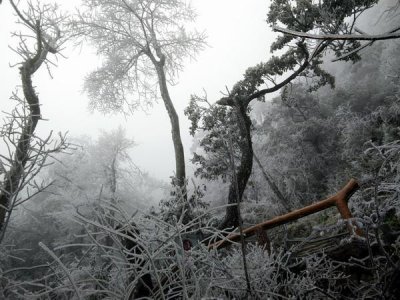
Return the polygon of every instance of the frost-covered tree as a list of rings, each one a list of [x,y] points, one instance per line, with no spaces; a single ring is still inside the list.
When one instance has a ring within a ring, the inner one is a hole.
[[[242,137],[235,139],[241,154],[239,164],[235,171],[237,175],[237,182],[232,182],[229,192],[228,199],[228,204],[234,204],[241,200],[253,168],[253,150],[251,129],[252,123],[249,116],[250,104],[254,99],[263,101],[266,95],[278,91],[300,77],[309,81],[308,91],[312,91],[328,84],[334,87],[335,82],[334,77],[322,68],[323,55],[331,50],[339,59],[355,60],[359,59],[358,52],[361,46],[355,34],[351,38],[347,38],[346,34],[353,33],[357,19],[367,10],[376,4],[378,0],[362,1],[352,1],[341,4],[329,1],[297,0],[299,1],[277,0],[271,3],[267,21],[271,26],[283,25],[289,30],[305,32],[312,32],[318,30],[326,35],[316,43],[308,41],[305,36],[301,35],[286,34],[277,38],[271,47],[271,52],[284,51],[280,56],[272,56],[267,62],[259,64],[246,70],[242,80],[236,83],[226,96],[217,101],[218,105],[226,106],[233,111],[237,119],[237,136]],[[222,227],[238,226],[239,222],[238,209],[234,206],[228,206]],[[192,128],[198,128],[198,123],[204,123],[208,115],[201,116],[198,109],[191,108]],[[207,143],[206,152],[214,152],[219,150],[206,140],[218,130],[214,128],[208,133],[201,143]],[[359,40],[365,40],[364,36],[359,36]],[[397,38],[397,34],[390,37]],[[371,42],[377,40],[370,38]],[[190,105],[195,106],[195,102]]]
[[[172,136],[175,153],[176,169],[176,184],[182,188],[185,184],[185,167],[184,152],[180,134],[179,118],[168,90],[168,85],[172,83],[183,66],[184,58],[192,57],[205,46],[204,35],[194,30],[185,30],[185,24],[195,19],[195,14],[193,10],[185,1],[177,0],[166,1],[160,0],[107,0],[103,1],[91,0],[83,0],[86,10],[81,12],[74,23],[76,34],[91,42],[96,48],[98,53],[103,59],[101,66],[87,76],[85,83],[85,89],[91,99],[90,106],[105,112],[118,110],[127,111],[146,105],[157,99],[160,93],[170,119]]]
[[[133,140],[126,137],[125,130],[119,127],[117,129],[101,132],[96,140],[85,137],[77,138],[74,142],[79,145],[73,153],[57,156],[57,161],[50,169],[48,173],[49,178],[57,182],[57,194],[61,194],[69,202],[74,206],[85,205],[97,205],[103,200],[115,203],[120,201],[124,202],[128,205],[137,209],[144,209],[143,203],[152,197],[146,194],[142,190],[146,177],[135,164],[129,154],[129,150],[136,145]],[[139,199],[144,196],[146,199]],[[140,200],[140,203],[135,201]]]
[[[44,139],[34,135],[38,123],[42,118],[39,98],[32,81],[34,74],[43,66],[48,68],[53,64],[50,60],[50,55],[58,55],[62,45],[68,37],[61,30],[65,17],[59,13],[56,5],[42,4],[38,2],[28,1],[24,4],[10,0],[9,2],[17,16],[17,22],[20,28],[12,34],[18,41],[17,46],[11,45],[11,49],[21,58],[21,62],[14,65],[19,67],[22,90],[14,92],[11,98],[16,104],[14,111],[6,115],[5,122],[0,131],[0,137],[6,146],[6,153],[0,157],[0,172],[1,176],[0,191],[0,242],[4,234],[5,228],[10,218],[11,213],[14,208],[28,199],[34,194],[47,187],[46,186],[35,184],[33,179],[44,165],[49,155],[53,152],[61,150],[66,147],[64,136],[59,143],[53,140],[51,134]],[[21,197],[21,190],[27,190],[28,198]]]
[[[106,186],[110,193],[112,201],[115,201],[115,195],[117,191],[117,181],[121,179],[123,171],[123,167],[121,165],[125,163],[129,166],[135,167],[127,151],[135,145],[134,141],[126,137],[125,131],[120,127],[109,132],[102,132],[97,141],[96,145],[92,145],[91,151],[93,154],[103,172],[103,177],[106,181]]]

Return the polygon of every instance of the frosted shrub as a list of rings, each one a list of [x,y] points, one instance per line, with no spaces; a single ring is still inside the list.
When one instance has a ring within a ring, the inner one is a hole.
[[[181,223],[184,218],[171,218],[169,223],[154,214],[137,213],[129,216],[116,202],[103,201],[87,216],[77,212],[75,219],[83,229],[82,234],[76,237],[79,242],[73,242],[50,249],[46,245],[42,245],[43,252],[48,258],[47,271],[44,276],[31,281],[17,280],[7,271],[2,275],[0,283],[7,288],[7,295],[13,299],[44,299],[48,297],[55,299],[236,299],[318,299],[350,297],[350,299],[363,295],[367,297],[377,297],[384,293],[380,279],[385,280],[386,286],[390,289],[390,277],[380,271],[388,269],[389,274],[393,274],[394,254],[400,248],[398,241],[391,246],[392,252],[374,253],[377,241],[373,216],[362,215],[360,209],[358,219],[363,225],[363,229],[369,228],[368,242],[373,253],[364,260],[353,260],[349,262],[338,262],[323,253],[309,255],[301,257],[295,255],[293,249],[285,250],[278,248],[272,249],[271,254],[257,244],[248,243],[246,247],[247,272],[250,278],[251,290],[247,289],[243,261],[243,253],[236,244],[225,249],[209,250],[207,244],[197,241],[212,233],[221,237],[222,233],[205,221],[204,215],[198,214],[186,224]],[[349,275],[349,268],[370,272],[370,261],[375,274],[358,281]],[[65,256],[70,248],[81,249]],[[212,211],[208,209],[205,213],[212,215]]]
[[[247,258],[248,264],[248,269],[251,280],[252,296],[257,299],[299,299],[314,299],[323,297],[323,295],[328,294],[332,296],[339,295],[334,283],[338,280],[343,278],[342,274],[334,263],[327,259],[325,255],[315,255],[305,258],[294,258],[291,252],[285,252],[281,250],[272,251],[271,256],[258,245],[249,245]],[[235,248],[219,257],[219,262],[220,268],[216,268],[211,274],[213,279],[210,282],[213,292],[213,296],[224,296],[229,298],[242,299],[246,296],[246,283],[243,274],[243,268],[241,262],[241,251]]]

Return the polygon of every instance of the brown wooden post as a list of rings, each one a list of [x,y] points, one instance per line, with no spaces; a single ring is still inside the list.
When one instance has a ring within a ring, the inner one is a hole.
[[[347,203],[345,199],[338,199],[336,203],[337,208],[341,215],[341,216],[344,220],[348,220],[352,218],[352,215],[348,207]],[[363,234],[361,230],[355,223],[356,222],[349,222],[349,220],[347,226],[350,232],[353,232],[353,229],[358,236],[362,236]]]
[[[336,206],[342,218],[342,219],[347,220],[352,218],[352,215],[350,210],[348,206],[348,201],[351,196],[359,186],[357,182],[353,179],[346,185],[345,189],[349,185],[356,187],[353,189],[349,189],[352,191],[349,193],[344,193],[341,191],[336,195],[337,199],[336,200]],[[363,232],[362,231],[355,223],[356,222],[348,222],[347,226],[350,232],[356,231],[354,232],[359,236],[363,236]]]

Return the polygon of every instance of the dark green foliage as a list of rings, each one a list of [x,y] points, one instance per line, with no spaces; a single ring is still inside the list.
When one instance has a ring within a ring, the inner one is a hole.
[[[209,105],[206,98],[192,95],[189,106],[185,109],[185,113],[191,122],[191,134],[195,135],[196,131],[203,130],[203,135],[199,144],[201,148],[199,152],[193,152],[192,163],[196,165],[195,175],[208,180],[216,180],[220,178],[225,182],[231,178],[230,163],[230,153],[229,142],[232,141],[232,148],[234,157],[234,161],[238,162],[240,154],[239,145],[244,142],[239,133],[237,123],[237,117],[233,112],[232,108],[226,106],[214,105]]]
[[[316,32],[320,34],[354,34],[354,23],[361,13],[370,8],[378,2],[378,0],[356,1],[322,1],[300,0],[295,1],[285,0],[278,0],[272,2],[268,13],[267,22],[271,25],[283,26],[288,29],[300,32]],[[281,75],[283,71],[291,70],[298,63],[304,58],[304,51],[306,48],[310,55],[313,48],[312,44],[304,41],[303,39],[288,35],[278,36],[276,41],[271,46],[271,53],[283,49],[289,46],[288,50],[284,54],[279,57],[273,57],[269,62],[279,70],[275,74]],[[334,86],[334,77],[320,68],[322,55],[328,49],[332,51],[337,58],[359,47],[360,43],[355,40],[353,41],[324,41],[314,49],[315,58],[309,67],[307,77],[315,77],[317,81],[311,89],[315,90],[327,84]],[[356,61],[360,59],[359,55],[356,53],[347,57],[346,60]]]

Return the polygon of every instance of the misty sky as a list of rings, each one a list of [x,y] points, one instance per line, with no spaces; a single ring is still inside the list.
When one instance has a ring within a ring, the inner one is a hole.
[[[129,137],[134,139],[138,145],[131,152],[132,160],[145,171],[158,178],[167,180],[175,168],[174,154],[171,138],[169,119],[161,99],[147,113],[140,111],[125,117],[120,114],[108,115],[88,111],[88,97],[82,93],[83,79],[91,70],[95,69],[99,62],[93,50],[85,46],[83,49],[73,48],[72,44],[67,44],[63,54],[68,58],[59,60],[58,67],[52,69],[53,80],[50,78],[45,68],[39,70],[33,79],[42,104],[42,117],[49,121],[40,121],[37,132],[44,137],[50,130],[65,132],[72,138],[84,135],[96,137],[100,130],[112,130],[120,125],[126,129]],[[193,0],[192,4],[198,13],[197,28],[207,33],[209,47],[199,54],[196,61],[187,61],[176,86],[170,88],[170,93],[180,117],[182,138],[184,143],[186,160],[190,159],[191,138],[188,133],[189,123],[183,113],[192,93],[202,94],[205,89],[211,102],[215,101],[221,96],[220,91],[225,91],[225,85],[229,88],[240,79],[247,68],[270,58],[269,47],[275,36],[271,31],[265,21],[269,2],[264,0]],[[0,65],[2,81],[0,87],[1,111],[10,111],[14,103],[8,100],[19,81],[17,67],[10,68],[9,64],[20,61],[7,46],[16,42],[11,37],[10,31],[16,28],[16,19],[8,1],[3,1],[0,10],[1,27],[0,32]],[[68,9],[80,4],[78,0],[69,0],[62,4]],[[188,165],[188,174],[192,173],[190,165]],[[47,0],[51,2],[65,2]]]

